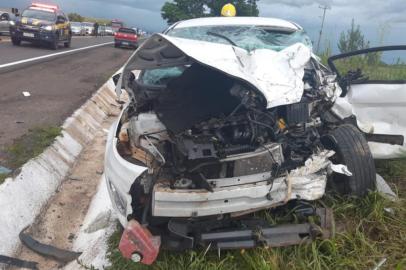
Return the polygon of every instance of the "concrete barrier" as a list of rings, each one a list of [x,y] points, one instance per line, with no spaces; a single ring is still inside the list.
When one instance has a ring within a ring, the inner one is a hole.
[[[111,79],[107,83],[102,86],[93,96],[67,119],[62,126],[62,135],[56,138],[53,144],[37,157],[32,159],[22,166],[20,173],[14,177],[7,179],[0,187],[0,254],[11,256],[18,248],[20,244],[18,235],[23,228],[33,223],[50,198],[56,191],[66,177],[70,169],[86,144],[92,140],[97,130],[101,128],[101,124],[112,112],[113,106],[117,106],[115,99],[114,84]]]

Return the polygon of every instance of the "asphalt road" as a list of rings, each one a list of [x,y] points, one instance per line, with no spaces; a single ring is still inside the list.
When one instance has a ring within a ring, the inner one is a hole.
[[[91,36],[81,37],[73,37],[71,45],[71,48],[64,48],[62,43],[59,48],[59,49],[55,51],[48,48],[39,46],[31,43],[26,42],[22,42],[21,46],[13,46],[8,37],[3,37],[1,38],[7,41],[0,41],[0,65],[18,61],[22,60],[56,53],[90,46],[109,42],[113,42],[113,37],[109,36],[96,38]]]
[[[126,49],[117,49],[112,45],[108,45],[56,58],[49,61],[31,65],[17,70],[0,74],[0,162],[1,160],[1,149],[12,143],[13,139],[20,137],[30,129],[38,126],[59,125],[88,99],[110,76],[124,64],[133,51]],[[26,57],[32,57],[39,54],[46,54],[55,51],[25,45],[21,47],[17,47],[1,42],[0,47],[0,59],[5,62],[4,57],[12,61]],[[73,46],[84,46],[98,42],[104,42],[111,38],[102,38],[95,40],[84,38],[79,40],[74,40]],[[26,97],[22,94],[23,90],[29,92],[32,96]]]

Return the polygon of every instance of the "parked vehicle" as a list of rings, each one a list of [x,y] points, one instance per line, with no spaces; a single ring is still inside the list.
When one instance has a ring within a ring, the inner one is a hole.
[[[15,25],[16,17],[13,13],[0,10],[0,35],[10,35],[10,33],[9,31],[11,26]]]
[[[49,46],[52,49],[56,50],[61,42],[66,47],[70,47],[71,41],[72,33],[69,21],[67,17],[58,6],[41,4],[35,3],[22,12],[21,19],[16,20],[15,24],[10,26],[10,32],[12,43],[17,46],[23,41],[45,44]]]
[[[113,206],[121,223],[125,228],[119,247],[123,257],[146,264],[154,263],[160,249],[183,250],[201,247],[219,249],[251,248],[258,245],[283,246],[331,236],[332,218],[330,209],[313,207],[309,202],[321,199],[327,190],[354,196],[363,196],[375,187],[376,174],[371,148],[377,157],[394,157],[405,153],[406,118],[403,112],[406,105],[406,71],[405,62],[398,61],[393,73],[383,58],[379,60],[366,57],[370,64],[373,59],[382,69],[378,72],[372,68],[357,69],[348,58],[354,56],[362,60],[362,54],[371,53],[377,57],[384,51],[406,51],[406,46],[375,48],[330,58],[331,69],[324,66],[312,52],[312,43],[305,32],[298,24],[279,19],[265,18],[231,17],[194,19],[176,23],[163,33],[153,35],[133,54],[119,74],[113,77],[119,98],[123,89],[128,93],[130,100],[109,132],[105,158],[105,178]],[[296,224],[274,225],[254,213],[265,209],[272,216],[270,209],[283,207],[302,217]],[[305,216],[317,217],[311,223]]]
[[[124,22],[123,22],[119,20],[112,20],[111,26],[113,31],[113,33],[119,32],[118,31],[119,29],[124,27]]]
[[[84,26],[86,33],[86,35],[93,35],[94,31],[94,23],[90,22],[82,22],[83,27]]]
[[[111,26],[106,26],[105,31],[106,31],[106,35],[109,35],[110,36],[114,35],[113,30]]]
[[[138,37],[135,30],[131,28],[120,28],[114,35],[114,46],[117,47],[125,47],[138,48]]]
[[[101,36],[105,36],[106,34],[106,26],[104,25],[100,25],[98,29],[98,35]]]
[[[72,33],[73,35],[84,36],[86,35],[86,30],[84,26],[83,26],[81,22],[71,22],[71,27]]]

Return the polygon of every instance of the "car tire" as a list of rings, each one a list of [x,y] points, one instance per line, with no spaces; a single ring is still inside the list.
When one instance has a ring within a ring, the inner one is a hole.
[[[70,36],[67,42],[64,42],[64,47],[66,48],[70,48],[71,46],[71,38]]]
[[[11,38],[12,44],[16,46],[20,46],[21,44],[21,40],[17,38]]]
[[[50,43],[50,48],[53,50],[57,50],[58,48],[58,44],[59,46],[58,41],[59,38],[56,38],[55,40]]]
[[[328,188],[343,195],[350,195],[360,197],[365,196],[369,190],[374,190],[376,183],[376,171],[374,161],[368,144],[364,136],[355,126],[347,124],[348,125],[342,125],[333,130],[326,136],[322,140],[326,148],[333,150],[337,153],[331,158],[334,164],[345,164],[353,176],[347,176],[340,174],[334,173],[329,177],[328,184]]]

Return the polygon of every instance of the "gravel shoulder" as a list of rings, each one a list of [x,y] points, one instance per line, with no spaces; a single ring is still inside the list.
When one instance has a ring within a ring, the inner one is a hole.
[[[66,179],[44,209],[36,221],[27,232],[40,242],[53,245],[63,249],[72,250],[74,242],[80,229],[83,225],[83,221],[87,213],[91,200],[97,191],[100,180],[103,173],[103,160],[104,150],[107,134],[106,130],[110,127],[117,115],[118,111],[118,107],[116,107],[117,112],[110,116],[103,124],[103,129],[99,130],[92,142],[84,149]],[[26,260],[39,262],[39,269],[57,269],[63,266],[57,261],[38,255],[27,248],[23,246],[15,257]]]

